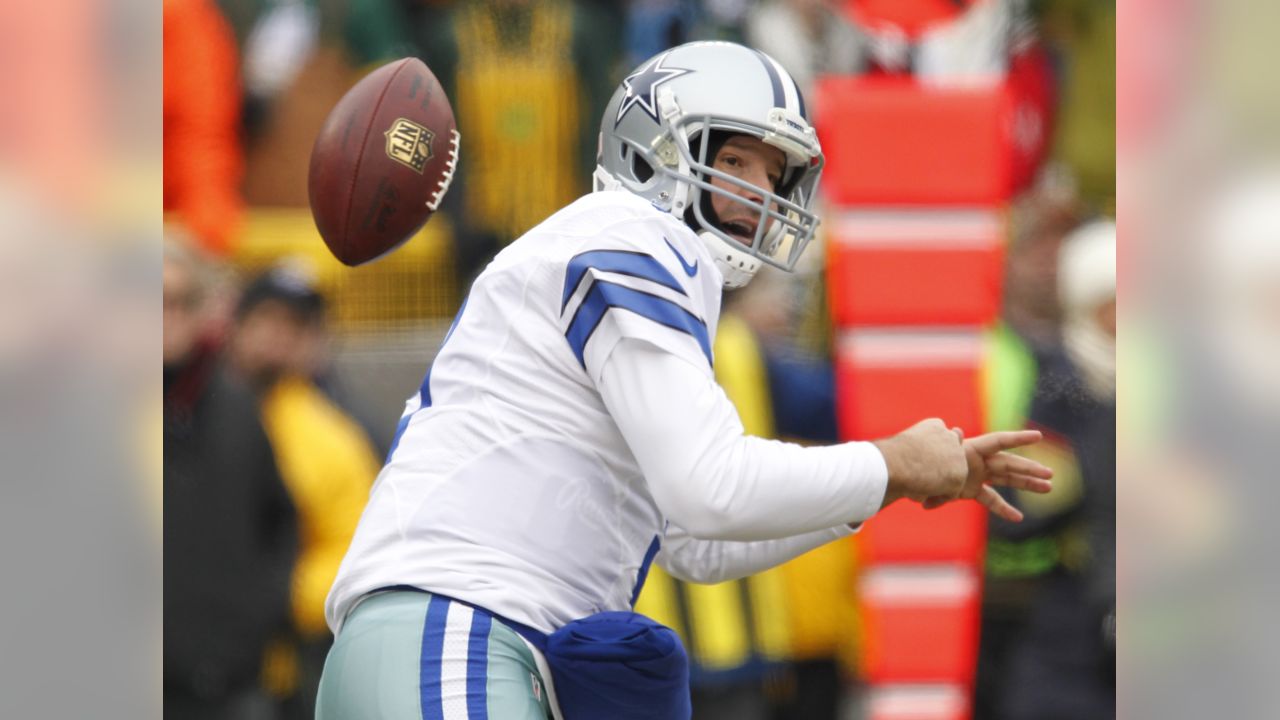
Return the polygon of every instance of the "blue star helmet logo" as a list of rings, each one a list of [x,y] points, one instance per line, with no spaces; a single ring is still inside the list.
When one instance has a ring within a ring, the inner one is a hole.
[[[657,89],[663,83],[694,71],[687,69],[662,67],[667,54],[663,54],[638,69],[622,81],[627,92],[615,118],[615,129],[631,108],[638,106],[652,118],[655,122],[659,121],[656,99]]]

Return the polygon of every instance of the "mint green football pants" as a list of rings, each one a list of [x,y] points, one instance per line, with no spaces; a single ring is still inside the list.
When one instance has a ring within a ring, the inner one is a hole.
[[[551,720],[546,688],[529,647],[515,632],[482,611],[443,597],[415,591],[391,591],[371,596],[360,603],[347,618],[328,655],[319,688],[316,720]]]

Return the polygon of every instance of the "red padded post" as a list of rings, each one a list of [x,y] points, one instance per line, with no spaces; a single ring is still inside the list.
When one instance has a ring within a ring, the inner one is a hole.
[[[847,77],[829,76],[818,79],[815,121],[827,160],[822,185],[829,200],[842,206],[936,206],[995,205],[1007,200],[1012,190],[1014,162],[1010,138],[1015,122],[1011,89],[999,83],[981,87],[924,87],[911,78],[880,76]]]
[[[836,368],[838,419],[842,437],[849,439],[872,439],[894,434],[924,418],[939,417],[952,426],[961,428],[968,435],[980,434],[985,426],[985,408],[982,399],[982,336],[977,328],[967,329],[934,328],[926,330],[874,329],[847,330],[838,340]]]
[[[999,312],[1002,289],[1006,220],[1004,211],[977,208],[962,210],[856,210],[843,212],[831,221],[828,264],[828,285],[832,315],[838,326],[985,325],[994,322]]]

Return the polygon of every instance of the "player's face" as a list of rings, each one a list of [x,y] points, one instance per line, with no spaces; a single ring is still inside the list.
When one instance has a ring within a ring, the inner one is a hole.
[[[785,154],[779,149],[767,144],[758,138],[746,135],[734,135],[726,141],[718,151],[713,163],[714,168],[757,187],[776,189],[785,169]],[[731,236],[747,245],[752,245],[760,218],[760,214],[741,203],[714,192],[711,196],[711,203],[722,228]],[[711,184],[726,189],[741,197],[757,202],[764,200],[760,194],[713,177]],[[771,217],[767,222],[772,223]]]

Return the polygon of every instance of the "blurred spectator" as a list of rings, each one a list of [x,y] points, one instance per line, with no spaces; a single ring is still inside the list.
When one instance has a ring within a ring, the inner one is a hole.
[[[1061,307],[1058,297],[1058,257],[1063,238],[1080,224],[1084,217],[1084,211],[1076,195],[1073,184],[1060,165],[1043,171],[1037,185],[1014,202],[1010,214],[1011,239],[1006,253],[1002,317],[1016,335],[1029,344],[1032,352],[1040,354],[1060,346]]]
[[[1116,228],[1113,222],[1103,220],[1090,223],[1074,231],[1065,241],[1059,255],[1058,292],[1064,311],[1063,345],[1072,366],[1080,376],[1087,395],[1098,402],[1114,402],[1116,388],[1115,363],[1116,313]]]
[[[870,66],[882,72],[914,75],[934,83],[981,82],[1004,77],[1009,70],[1009,59],[1020,51],[1030,30],[1025,2],[1021,0],[852,0],[846,4],[847,12],[865,38],[863,48]]]
[[[1059,351],[1061,311],[1057,295],[1058,256],[1064,237],[1079,224],[1080,214],[1069,184],[1062,182],[1062,175],[1046,171],[1037,186],[1014,202],[1010,215],[1010,241],[1005,258],[1002,318],[988,336],[984,377],[988,430],[1015,430],[1025,427],[1040,377],[1040,363],[1046,355]],[[974,717],[980,720],[1000,718],[998,705],[1007,682],[1009,650],[1025,628],[1026,618],[1044,576],[1057,565],[1059,557],[1058,539],[1050,532],[1010,538],[994,523],[989,525],[985,562],[978,661],[974,695]],[[1055,496],[1060,496],[1063,477],[1075,477],[1074,467],[1062,453],[1055,453]]]
[[[646,60],[670,48],[689,42],[701,40],[718,40],[743,44],[748,42],[745,32],[746,22],[755,4],[755,0],[628,0],[620,4],[625,5],[625,50],[624,65],[629,68],[637,66]]]
[[[336,2],[332,0],[218,0],[236,35],[246,57],[246,76],[255,79],[247,81],[250,92],[266,91],[266,95],[289,86],[311,52],[320,46],[340,47],[353,66],[362,67],[394,59],[405,51],[404,11],[398,0],[360,0],[356,2]]]
[[[845,16],[837,0],[767,0],[751,8],[747,20],[747,39],[749,44],[774,58],[794,77],[806,99],[813,100],[815,95],[811,91],[815,78],[821,74],[859,74],[865,69],[866,39]]]
[[[164,66],[163,99],[163,205],[165,212],[173,212],[195,235],[202,247],[219,256],[233,252],[240,226],[244,203],[239,190],[244,162],[239,134],[240,88],[237,72],[237,53],[233,35],[213,0],[165,0],[163,7]]]
[[[297,555],[297,525],[294,510],[278,471],[251,392],[220,366],[215,347],[202,338],[208,286],[207,269],[196,251],[172,237],[166,238],[163,269],[164,457],[164,708],[166,716],[186,718],[269,718],[270,706],[258,683],[263,650],[270,636],[286,622],[289,604],[289,574]]]
[[[1051,532],[1015,539],[1006,536],[1001,526],[989,525],[985,559],[978,658],[974,692],[973,717],[979,720],[994,720],[1000,717],[998,706],[1007,683],[1009,650],[1024,630],[1029,611],[1044,576],[1056,567],[1059,557],[1058,540]],[[1050,346],[1039,354],[1006,320],[999,323],[988,335],[984,373],[988,430],[1016,430],[1026,426],[1039,375],[1039,358]],[[1048,295],[1054,320],[1044,330],[1047,336],[1057,342],[1056,257],[1059,242],[1055,239],[1051,250],[1040,250],[1041,259],[1051,251],[1053,259],[1046,270],[1038,266],[1037,272],[1043,280],[1047,271],[1048,289],[1039,291],[1037,297]],[[1064,476],[1074,478],[1075,467],[1060,453],[1055,453],[1055,494]],[[1013,253],[1006,274],[1006,285],[1012,284]]]
[[[919,37],[912,60],[914,74],[931,82],[978,82],[1007,75],[1011,68],[1011,58],[1023,49],[1033,33],[1033,26],[1028,22],[1024,10],[1026,3],[1018,0],[977,0],[970,3],[956,16],[948,21],[925,27]]]
[[[636,67],[651,57],[669,48],[677,46],[693,39],[698,26],[701,4],[695,0],[633,0],[626,3],[627,9],[624,66]]]
[[[245,198],[253,205],[306,207],[308,157],[323,120],[342,95],[366,72],[384,63],[413,53],[405,31],[404,15],[397,0],[361,0],[357,2],[336,2],[332,0],[219,0],[239,40],[243,68],[246,144]]]
[[[462,139],[460,173],[445,201],[455,226],[459,278],[470,279],[502,247],[587,190],[596,159],[599,113],[619,79],[613,71],[621,42],[621,28],[595,6],[579,0],[528,2],[524,0],[478,0],[459,4],[418,28],[422,57],[440,79],[453,103]]]
[[[1044,431],[1047,440],[1033,451],[1039,460],[1056,468],[1054,493],[1034,498],[1018,493],[1026,519],[1020,526],[992,520],[992,533],[1008,539],[1050,538],[1054,542],[1047,563],[1025,597],[1025,622],[1009,642],[1006,664],[1008,681],[991,716],[1013,720],[1036,718],[1114,717],[1114,664],[1105,642],[1104,622],[1115,606],[1115,422],[1116,240],[1114,223],[1096,220],[1077,229],[1064,241],[1059,255],[1058,294],[1063,307],[1062,351],[1043,358],[1028,423]]]
[[[1114,215],[1116,186],[1116,6],[1114,2],[1099,2],[1095,0],[1053,0],[1031,5],[1036,9],[1041,33],[1052,50],[1060,95],[1052,151],[1053,157],[1067,166],[1078,183],[1081,196],[1096,211]],[[1170,17],[1179,14],[1170,9]]]
[[[325,342],[325,301],[303,271],[281,265],[259,276],[246,287],[236,311],[236,322],[228,350],[228,363],[255,391],[260,401],[263,420],[285,483],[298,510],[302,547],[292,575],[292,630],[274,646],[267,659],[266,685],[282,702],[281,720],[315,717],[314,702],[324,662],[332,638],[324,618],[324,601],[352,537],[380,462],[362,429],[326,397],[309,379],[315,357]]]

